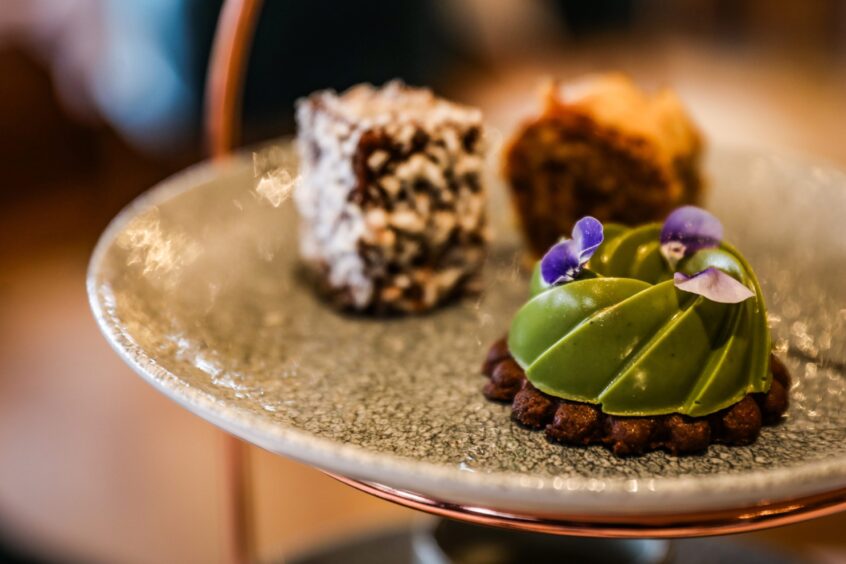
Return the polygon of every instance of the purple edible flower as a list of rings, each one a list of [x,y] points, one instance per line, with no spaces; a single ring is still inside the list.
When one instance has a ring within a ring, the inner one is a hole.
[[[587,215],[575,223],[572,232],[572,238],[563,240],[552,246],[542,259],[540,267],[543,280],[550,285],[562,284],[574,280],[602,242],[603,238],[603,226],[598,220]]]
[[[731,276],[715,267],[710,267],[692,276],[688,276],[680,272],[674,273],[674,284],[677,289],[703,296],[712,301],[722,303],[738,303],[756,295],[749,288]]]
[[[683,206],[673,211],[667,218],[663,226],[660,239],[661,243],[661,253],[673,269],[682,258],[692,254],[700,249],[718,246],[723,236],[723,228],[721,222],[714,216],[708,212],[695,206]]]

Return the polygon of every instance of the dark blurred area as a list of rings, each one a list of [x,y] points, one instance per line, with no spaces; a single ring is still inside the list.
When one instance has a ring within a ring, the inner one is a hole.
[[[220,436],[213,428],[176,407],[132,376],[102,341],[88,311],[84,291],[84,267],[97,236],[120,208],[158,181],[205,157],[203,106],[208,61],[221,4],[220,0],[4,0],[0,14],[0,401],[0,560],[136,562],[211,562],[223,560]],[[243,145],[292,133],[294,100],[320,88],[342,89],[362,81],[381,83],[397,77],[482,108],[493,127],[505,132],[534,106],[535,87],[545,74],[566,78],[593,71],[624,69],[646,85],[669,84],[677,88],[712,142],[751,145],[814,154],[846,167],[846,2],[835,0],[605,0],[590,2],[555,0],[311,0],[307,2],[266,1],[258,24],[243,93]],[[268,559],[339,533],[411,519],[411,513],[352,492],[305,467],[256,451],[257,514],[261,554]],[[801,551],[820,562],[846,562],[846,545],[837,533],[846,521],[831,518],[755,537]],[[301,491],[323,491],[306,502]]]

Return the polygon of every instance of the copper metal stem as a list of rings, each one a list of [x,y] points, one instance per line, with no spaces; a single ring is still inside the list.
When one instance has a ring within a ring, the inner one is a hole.
[[[235,564],[245,564],[257,561],[257,556],[254,521],[250,456],[250,445],[225,432],[222,437],[223,442],[224,466],[226,490],[226,527],[230,537],[229,561]]]
[[[205,121],[209,152],[213,158],[220,158],[228,154],[234,147],[239,135],[240,112],[241,98],[246,71],[246,65],[256,23],[262,5],[262,0],[225,0],[219,18],[211,55],[206,86],[206,104]]]
[[[241,108],[241,98],[249,53],[262,0],[225,0],[220,13],[211,54],[206,85],[205,125],[209,153],[216,161],[226,157],[236,145],[238,139]],[[231,536],[230,559],[234,564],[241,564],[256,561],[256,545],[254,536],[251,477],[249,455],[249,446],[233,435],[224,434],[224,448],[228,527]]]

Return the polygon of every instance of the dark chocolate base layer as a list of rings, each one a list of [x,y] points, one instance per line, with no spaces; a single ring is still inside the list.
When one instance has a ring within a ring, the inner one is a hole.
[[[483,390],[485,397],[493,401],[512,403],[512,420],[526,427],[539,430],[544,429],[548,440],[566,445],[585,446],[592,444],[604,444],[617,456],[637,455],[661,449],[676,455],[702,452],[712,443],[732,445],[749,445],[758,438],[762,425],[776,424],[788,408],[789,372],[777,357],[771,356],[772,386],[767,393],[750,394],[731,406],[708,416],[694,417],[678,414],[654,416],[617,416],[604,414],[597,405],[560,399],[541,392],[528,381],[523,370],[511,357],[504,337],[492,345],[482,368],[482,373],[490,378]]]

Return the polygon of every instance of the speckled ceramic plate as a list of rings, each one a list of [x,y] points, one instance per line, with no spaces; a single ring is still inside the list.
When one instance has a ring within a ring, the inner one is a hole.
[[[123,210],[103,235],[91,263],[87,287],[95,315],[108,341],[143,378],[180,404],[226,430],[267,449],[337,473],[464,504],[526,512],[598,514],[638,514],[719,509],[846,488],[846,258],[846,176],[830,168],[810,165],[798,159],[727,150],[715,150],[709,160],[712,189],[708,205],[723,219],[729,239],[743,249],[764,284],[776,343],[796,378],[789,415],[783,424],[764,429],[758,442],[748,447],[711,446],[704,455],[676,458],[660,452],[621,461],[602,448],[567,448],[547,443],[543,435],[512,425],[507,407],[485,401],[478,368],[489,343],[503,333],[526,293],[526,275],[521,269],[519,241],[510,225],[501,184],[490,183],[496,240],[485,274],[485,292],[423,317],[383,320],[340,315],[320,302],[297,272],[296,215],[288,196],[297,165],[286,143],[258,157],[259,168],[282,165],[271,177],[257,178],[250,152],[222,164],[200,164],[162,183]]]

